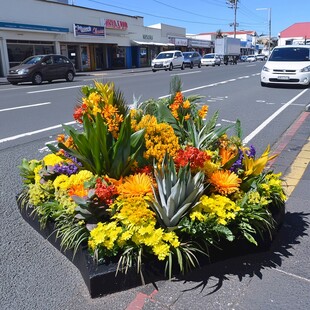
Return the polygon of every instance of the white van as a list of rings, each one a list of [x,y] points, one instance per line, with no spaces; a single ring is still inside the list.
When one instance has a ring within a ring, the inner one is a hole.
[[[184,57],[181,51],[177,50],[172,50],[170,51],[162,52],[158,54],[156,58],[152,60],[151,67],[152,65],[152,71],[155,72],[158,70],[163,70],[167,71],[167,70],[171,71],[175,68],[181,68],[181,70],[184,70]]]
[[[261,72],[261,86],[267,86],[273,84],[301,85],[308,86],[310,85],[310,45],[289,45],[285,46],[278,46],[274,48],[271,54]]]

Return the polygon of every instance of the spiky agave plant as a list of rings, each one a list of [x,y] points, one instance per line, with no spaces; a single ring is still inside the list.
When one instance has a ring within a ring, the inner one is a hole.
[[[189,165],[182,167],[177,171],[172,157],[166,154],[164,159],[160,167],[155,165],[154,168],[155,177],[157,185],[157,190],[153,189],[154,195],[154,199],[148,201],[149,205],[156,213],[158,221],[164,228],[173,229],[177,226],[183,216],[184,216],[196,205],[204,190],[204,176],[203,172],[199,172],[192,176]]]

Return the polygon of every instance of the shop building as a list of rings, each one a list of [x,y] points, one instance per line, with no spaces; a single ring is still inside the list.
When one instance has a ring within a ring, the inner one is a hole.
[[[306,44],[309,45],[310,43],[310,22],[300,22],[292,25],[280,32],[278,36],[278,44],[279,46],[288,45],[302,45]]]
[[[149,66],[152,58],[164,49],[175,49],[174,44],[170,43],[167,32],[179,34],[184,32],[185,38],[185,29],[166,25],[163,29],[155,27],[145,27],[143,17],[126,15],[69,5],[67,1],[29,0],[12,0],[1,2],[0,19],[0,76],[5,76],[10,68],[30,56],[37,54],[57,53],[67,56],[75,64],[77,71],[88,71]]]

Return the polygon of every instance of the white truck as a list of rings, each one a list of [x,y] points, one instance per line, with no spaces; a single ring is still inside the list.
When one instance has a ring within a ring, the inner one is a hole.
[[[237,61],[240,56],[240,39],[228,37],[223,37],[225,38],[217,38],[215,41],[215,53],[221,56],[225,65],[227,65],[229,62],[233,64],[237,64]]]

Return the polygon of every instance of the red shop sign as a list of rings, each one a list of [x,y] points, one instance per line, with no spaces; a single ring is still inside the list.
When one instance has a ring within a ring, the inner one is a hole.
[[[106,28],[113,29],[123,30],[127,30],[128,26],[127,22],[125,21],[116,20],[110,19],[106,19],[105,24],[106,24]]]

